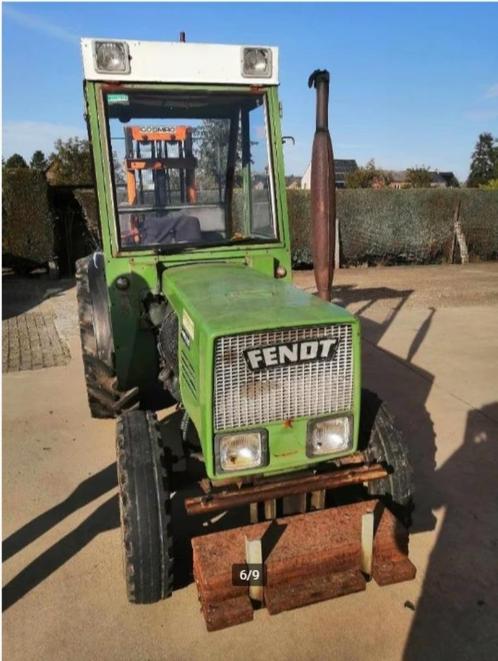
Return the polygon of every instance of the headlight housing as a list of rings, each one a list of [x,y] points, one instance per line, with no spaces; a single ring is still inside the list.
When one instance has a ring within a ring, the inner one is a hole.
[[[266,465],[268,461],[268,447],[267,432],[264,430],[251,430],[251,431],[217,434],[215,437],[215,448],[216,466],[217,472],[230,472],[246,470]]]
[[[94,58],[95,68],[98,73],[119,73],[126,74],[130,73],[130,62],[128,44],[124,42],[116,41],[95,41],[93,46],[94,48]]]
[[[307,443],[307,457],[313,457],[323,455],[328,455],[346,451],[352,447],[353,443],[353,416],[335,416],[333,417],[310,420],[308,424]]]
[[[242,50],[242,76],[250,78],[270,78],[272,75],[272,51],[268,48],[244,47]]]

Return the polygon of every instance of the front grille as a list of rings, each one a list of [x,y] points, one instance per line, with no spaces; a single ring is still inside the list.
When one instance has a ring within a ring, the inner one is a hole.
[[[277,421],[351,410],[353,401],[353,371],[352,326],[347,324],[337,324],[332,326],[285,329],[222,337],[215,342],[214,422],[216,431]],[[249,370],[242,351],[251,348],[321,338],[333,338],[338,340],[337,350],[333,359],[270,368],[255,372]]]

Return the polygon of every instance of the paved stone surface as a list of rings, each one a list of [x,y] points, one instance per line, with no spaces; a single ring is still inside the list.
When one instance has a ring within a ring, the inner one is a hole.
[[[24,370],[32,370],[65,365],[70,361],[70,352],[68,346],[60,337],[54,322],[55,314],[48,312],[40,312],[36,311],[14,316],[2,322],[2,364],[3,372],[8,372]]]

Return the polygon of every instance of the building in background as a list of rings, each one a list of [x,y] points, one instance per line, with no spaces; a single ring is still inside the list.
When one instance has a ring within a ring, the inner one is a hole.
[[[453,172],[439,172],[438,170],[430,172],[431,178],[430,188],[440,188],[459,187],[459,183]],[[401,171],[388,171],[388,175],[390,176],[390,180],[389,187],[395,189],[411,188],[407,170],[403,170]]]
[[[293,175],[290,175],[285,177],[285,184],[287,189],[295,190],[301,188],[301,183],[302,177]]]
[[[334,159],[335,174],[336,182],[336,188],[338,189],[346,187],[346,180],[348,175],[358,169],[357,161],[350,159]],[[311,174],[311,162],[301,180],[301,188],[310,190]]]

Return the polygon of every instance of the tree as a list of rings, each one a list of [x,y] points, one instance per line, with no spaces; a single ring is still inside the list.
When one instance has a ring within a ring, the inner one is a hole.
[[[30,166],[32,168],[40,171],[44,171],[47,166],[47,162],[46,158],[44,154],[41,150],[36,150],[33,154],[31,159]]]
[[[13,155],[8,158],[5,162],[4,167],[10,169],[25,168],[29,168],[24,158],[18,153],[14,153]]]
[[[430,171],[427,167],[423,166],[416,166],[416,167],[407,169],[407,181],[412,188],[429,188],[431,184],[432,180],[432,176]]]
[[[498,174],[498,149],[494,144],[494,139],[491,133],[481,133],[476,144],[472,157],[469,176],[467,182],[468,187],[477,187],[481,184],[485,184]]]
[[[75,137],[64,141],[60,139],[54,143],[55,151],[50,155],[51,167],[51,178],[53,184],[60,185],[88,185],[93,183],[93,166],[91,157],[90,148],[88,140]]]
[[[498,178],[494,179],[490,179],[487,183],[479,185],[479,189],[486,190],[498,190]]]
[[[230,120],[208,119],[204,119],[197,132],[198,149],[199,174],[205,188],[218,188],[220,199],[221,197],[221,191],[225,182],[226,172],[227,154],[230,131]]]
[[[229,148],[231,119],[204,119],[201,126],[196,130],[195,139],[197,144],[196,154],[199,164],[197,178],[201,186],[206,189],[217,189],[220,199],[224,188],[227,174],[228,149]],[[239,188],[242,184],[242,178],[240,169],[242,160],[242,146],[240,123],[238,127],[235,160],[234,186]],[[250,146],[257,145],[255,141],[251,141]]]
[[[347,188],[383,188],[389,185],[391,178],[389,173],[377,168],[373,159],[371,159],[366,165],[365,167],[360,167],[347,175],[346,182]]]

